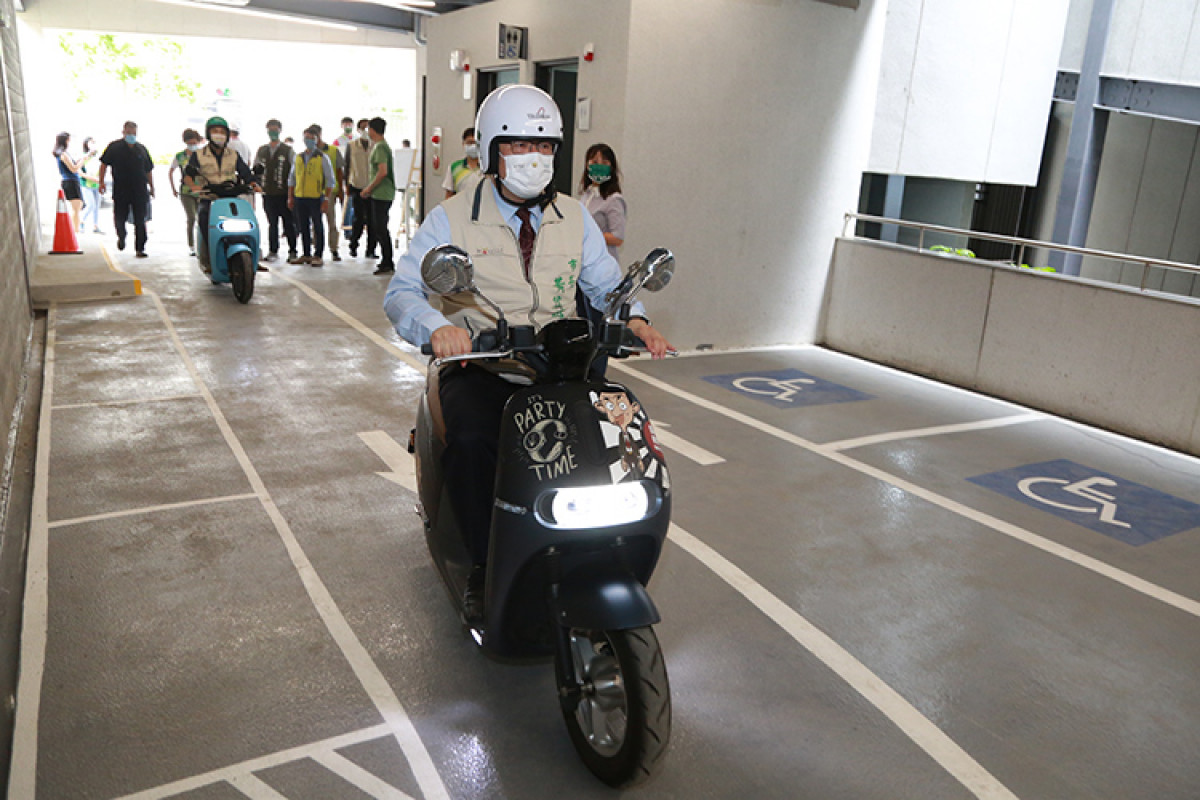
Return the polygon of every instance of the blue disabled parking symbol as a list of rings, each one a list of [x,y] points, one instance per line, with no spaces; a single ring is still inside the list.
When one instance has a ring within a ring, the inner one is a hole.
[[[795,369],[706,376],[704,380],[780,408],[787,408],[846,402],[870,399],[871,395],[828,381]]]
[[[1054,460],[968,478],[973,483],[1131,545],[1138,546],[1200,526],[1200,505],[1114,475],[1066,460]]]

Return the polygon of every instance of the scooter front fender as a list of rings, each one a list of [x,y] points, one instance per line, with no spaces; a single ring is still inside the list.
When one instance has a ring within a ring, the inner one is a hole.
[[[244,252],[251,252],[253,258],[254,254],[250,246],[242,242],[238,242],[230,245],[224,249],[226,262],[227,262],[236,254]]]
[[[630,574],[616,565],[601,567],[590,565],[565,576],[552,600],[555,619],[561,626],[586,630],[624,630],[656,624],[662,618],[645,587]]]

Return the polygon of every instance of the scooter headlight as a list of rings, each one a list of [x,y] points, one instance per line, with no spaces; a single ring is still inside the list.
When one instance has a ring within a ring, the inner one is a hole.
[[[653,494],[642,481],[609,485],[553,489],[538,502],[538,515],[548,527],[573,530],[609,527],[636,522],[650,516],[657,507],[657,493]]]
[[[223,221],[219,224],[220,230],[230,233],[245,233],[253,230],[254,224],[250,220],[238,219],[229,219]]]

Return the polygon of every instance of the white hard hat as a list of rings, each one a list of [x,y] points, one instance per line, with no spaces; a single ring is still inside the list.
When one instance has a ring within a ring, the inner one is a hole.
[[[476,120],[477,137],[480,148],[480,167],[482,172],[487,173],[494,157],[494,144],[507,139],[549,139],[561,143],[563,136],[563,123],[561,114],[552,97],[537,87],[518,84],[509,84],[496,89],[485,98],[479,109]]]

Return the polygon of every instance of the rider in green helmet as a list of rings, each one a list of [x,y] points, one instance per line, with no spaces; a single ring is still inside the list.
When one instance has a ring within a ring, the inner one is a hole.
[[[249,167],[235,151],[227,146],[229,139],[229,125],[223,117],[213,115],[205,124],[206,145],[193,153],[184,169],[184,180],[188,188],[199,193],[205,186],[230,182],[238,182],[258,187]],[[211,200],[202,196],[199,204],[198,219],[200,234],[198,240],[201,265],[208,272],[207,233]]]

